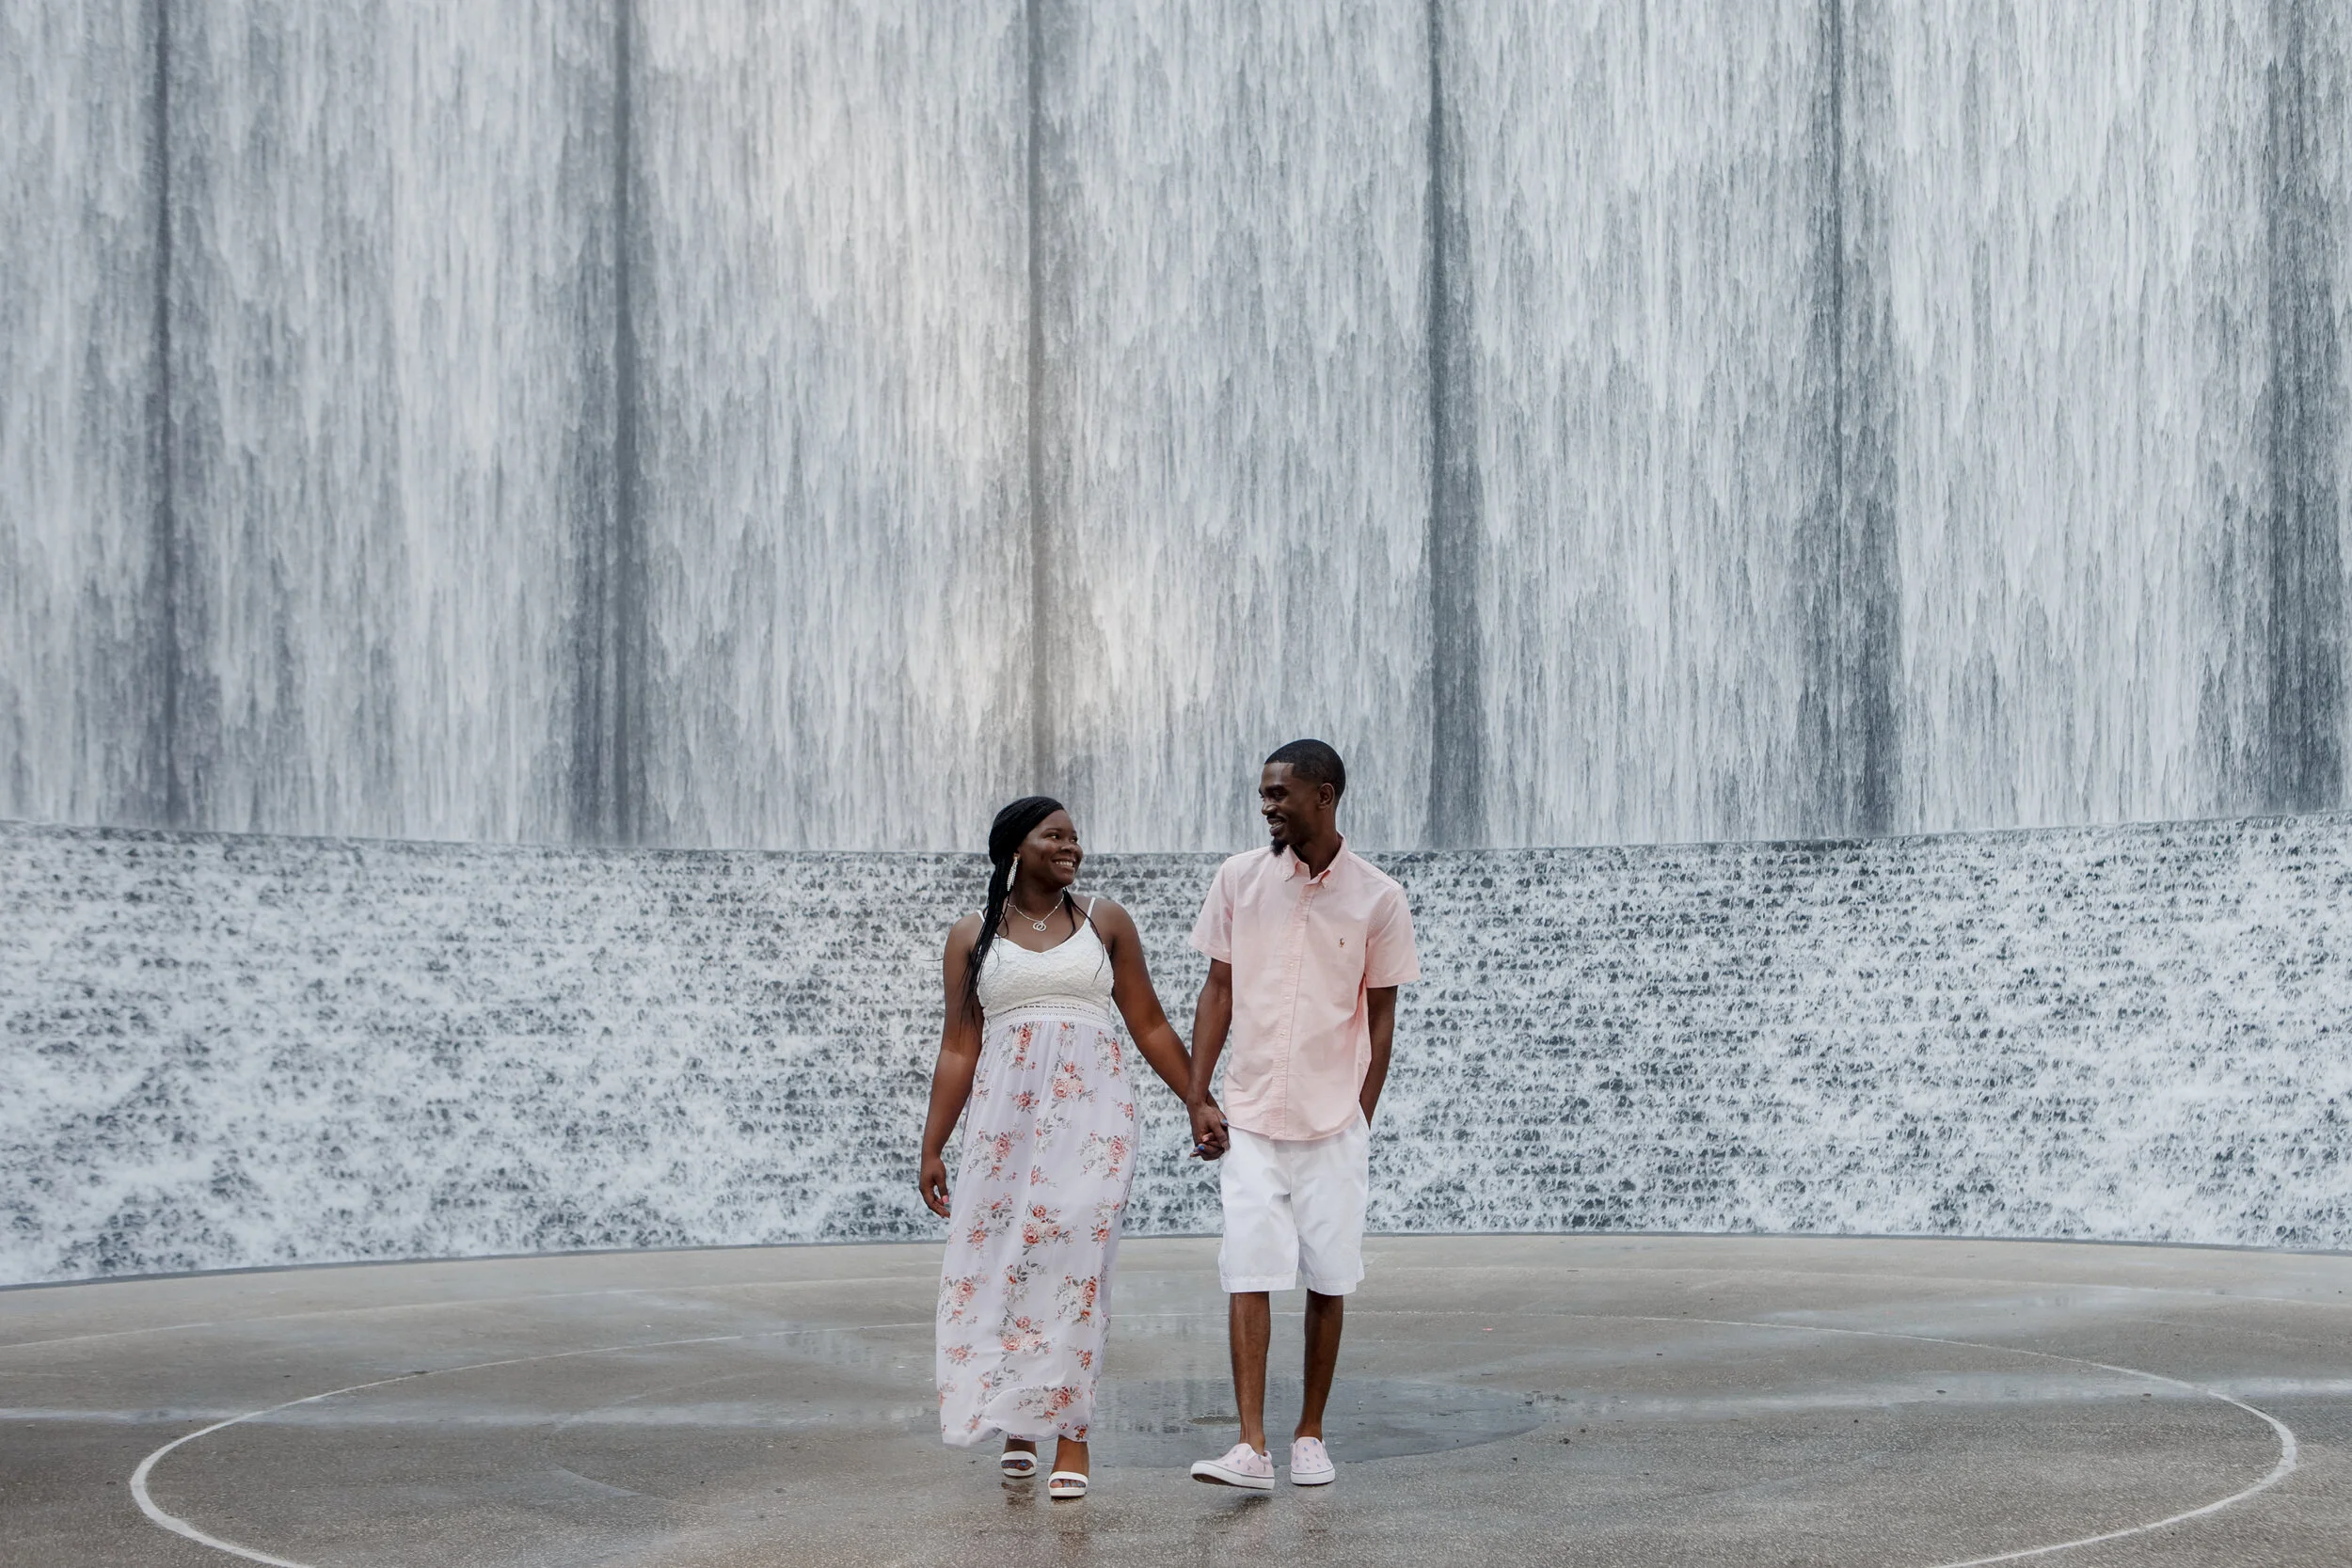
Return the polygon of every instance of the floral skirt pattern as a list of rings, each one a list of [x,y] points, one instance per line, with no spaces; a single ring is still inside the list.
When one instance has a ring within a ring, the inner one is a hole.
[[[1105,1339],[1111,1262],[1135,1165],[1136,1114],[1120,1037],[1109,1015],[1027,1007],[989,1021],[965,1118],[961,1172],[949,1194],[951,1215],[937,1312],[936,1371],[943,1436],[949,1444],[968,1447],[994,1436],[1087,1438]]]

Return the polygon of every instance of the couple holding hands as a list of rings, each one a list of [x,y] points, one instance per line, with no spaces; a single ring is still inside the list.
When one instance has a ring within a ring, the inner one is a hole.
[[[1370,1122],[1389,1068],[1397,985],[1419,978],[1410,917],[1399,884],[1347,849],[1335,823],[1346,772],[1329,745],[1302,739],[1268,757],[1259,785],[1270,844],[1222,863],[1191,936],[1209,962],[1188,1053],[1155,997],[1136,924],[1115,902],[1072,893],[1083,856],[1074,824],[1057,801],[1033,796],[1006,806],[992,824],[987,907],[951,928],[945,952],[946,1019],[921,1150],[921,1196],[949,1225],[937,1314],[936,1372],[944,1439],[963,1447],[1004,1436],[1003,1473],[1034,1476],[1039,1441],[1058,1439],[1048,1492],[1057,1501],[1083,1497],[1089,1483],[1088,1439],[1105,1342],[1112,1266],[1138,1148],[1136,1091],[1119,1022],[1146,1064],[1189,1107],[1196,1155],[1220,1162],[1220,1280],[1229,1296],[1231,1351],[1240,1442],[1190,1471],[1200,1481],[1263,1490],[1276,1483],[1263,1419],[1272,1291],[1307,1285],[1305,1398],[1287,1458],[1295,1484],[1327,1484],[1336,1474],[1321,1437],[1348,1294],[1361,1278]],[[959,1174],[950,1185],[944,1151],[960,1116],[966,1121]],[[1209,1093],[1220,1058],[1226,1062],[1224,1104]]]

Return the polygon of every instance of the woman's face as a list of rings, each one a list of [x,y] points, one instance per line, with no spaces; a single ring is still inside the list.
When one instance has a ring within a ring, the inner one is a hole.
[[[1066,888],[1075,880],[1084,857],[1074,825],[1066,811],[1057,810],[1037,825],[1017,850],[1021,884],[1027,885],[1035,881],[1056,889]]]

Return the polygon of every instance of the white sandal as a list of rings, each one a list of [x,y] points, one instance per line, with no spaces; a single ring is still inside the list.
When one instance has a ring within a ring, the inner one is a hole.
[[[1033,1450],[1006,1450],[1000,1456],[1000,1471],[1005,1477],[1012,1479],[1028,1479],[1034,1476],[1037,1466],[1037,1456]]]
[[[1049,1476],[1048,1494],[1051,1500],[1075,1500],[1083,1498],[1088,1493],[1089,1480],[1087,1475],[1066,1471],[1055,1471]]]

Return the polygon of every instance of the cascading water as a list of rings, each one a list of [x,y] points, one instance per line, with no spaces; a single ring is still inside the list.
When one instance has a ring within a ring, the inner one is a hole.
[[[638,8],[628,159],[634,195],[632,306],[639,384],[635,524],[642,531],[641,772],[645,798],[632,837],[682,843],[924,847],[975,840],[1026,763],[1030,556],[1025,516],[1025,39],[1017,8],[772,7],[698,1]]]
[[[1817,497],[1814,214],[1824,175],[1816,133],[1818,8],[1709,5],[1670,12],[1590,0],[1581,5],[1445,6],[1438,64],[1459,236],[1447,271],[1461,309],[1465,465],[1476,479],[1472,613],[1479,621],[1487,832],[1500,842],[1668,840],[1797,834],[1808,827],[1809,783],[1800,748],[1802,526]]]
[[[2300,811],[2344,803],[2344,493],[2352,479],[2352,0],[1395,0],[1287,4],[669,0],[0,0],[0,816],[330,837],[0,831],[6,1278],[366,1256],[930,1233],[907,1173],[935,1021],[937,933],[977,887],[965,857],[693,855],[358,842],[358,836],[856,849],[969,847],[1002,797],[1063,790],[1097,847],[1188,850],[1245,842],[1253,759],[1302,731],[1347,752],[1357,842],[1399,847],[1797,837]],[[1431,978],[1407,994],[1375,1179],[1381,1227],[1857,1228],[2344,1245],[2345,818],[2342,816],[1827,843],[1399,855]],[[1180,944],[1210,859],[1139,853],[1089,867],[1136,911],[1179,1011],[1200,961]],[[1214,1200],[1163,1096],[1130,1221],[1141,1231],[1206,1226]]]
[[[154,136],[150,126],[155,52],[137,11],[14,4],[0,7],[0,815],[84,822],[160,820],[165,804],[151,768],[152,731],[165,714],[169,650],[157,636],[150,592],[159,504],[153,431],[159,310]]]
[[[2210,3],[2194,6],[2015,8],[1994,27],[1971,27],[1966,5],[1884,8],[1854,44],[1885,98],[1867,155],[1883,200],[1897,518],[1906,819],[1925,828],[2213,815],[2266,804],[2267,752],[2296,741],[2248,731],[2257,694],[2270,678],[2260,596],[2276,471],[2266,444],[2265,391],[2281,374],[2265,328],[2272,270],[2298,263],[2266,256],[2265,214],[2282,196],[2265,180],[2266,78],[2299,69],[2273,25],[2319,6]],[[2340,729],[2340,711],[2311,719]]]
[[[585,555],[614,507],[610,345],[581,329],[608,312],[614,287],[605,31],[564,5],[170,5],[174,248],[172,408],[176,508],[190,566],[183,745],[198,818],[249,829],[514,836],[543,832],[565,786],[543,730],[593,698],[573,657]]]
[[[1132,3],[1047,7],[1041,181],[1048,641],[1049,752],[1089,830],[1110,844],[1193,846],[1248,842],[1256,764],[1279,739],[1317,733],[1358,761],[1352,816],[1368,842],[1413,843],[1421,834],[1427,791],[1430,614],[1423,559],[1430,426],[1422,322],[1425,304],[1424,31],[1419,9],[1324,1],[1257,8]]]
[[[1250,761],[1293,733],[1322,732],[1349,752],[1365,843],[1569,843],[1856,833],[2322,809],[2344,800],[2344,494],[2352,478],[2352,174],[2343,142],[2352,19],[2344,0],[2139,2],[1401,0],[1380,5],[789,5],[0,0],[0,815],[44,820],[451,838],[864,847],[969,845],[996,800],[1034,785],[1066,790],[1106,847],[1223,847],[1246,829]]]

